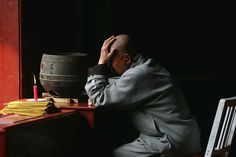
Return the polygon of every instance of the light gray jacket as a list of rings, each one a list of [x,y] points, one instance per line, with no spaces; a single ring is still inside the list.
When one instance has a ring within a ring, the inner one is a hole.
[[[152,58],[145,58],[138,54],[135,58],[133,63],[129,69],[120,77],[111,83],[108,78],[104,69],[106,65],[98,65],[90,68],[88,77],[85,89],[89,97],[96,106],[105,106],[122,110],[126,110],[130,113],[130,117],[134,125],[142,137],[147,139],[150,146],[159,147],[159,152],[167,152],[171,150],[177,150],[189,153],[198,152],[200,151],[200,133],[198,125],[194,117],[186,104],[181,92],[172,80],[169,72],[154,59]]]

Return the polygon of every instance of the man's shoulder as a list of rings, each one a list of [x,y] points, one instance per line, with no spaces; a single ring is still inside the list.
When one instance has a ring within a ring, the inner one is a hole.
[[[151,79],[149,80],[151,81],[153,79],[163,78],[162,79],[166,78],[166,80],[169,80],[171,78],[171,74],[160,64],[151,59],[148,59],[147,61],[142,64],[136,66],[127,70],[124,74],[125,77],[134,78],[136,80],[144,79],[147,80]]]
[[[130,68],[124,73],[126,76],[129,75],[136,77],[140,77],[138,76],[142,77],[146,75],[149,75],[158,71],[157,66],[150,65],[148,62],[143,62],[145,63],[142,63]]]

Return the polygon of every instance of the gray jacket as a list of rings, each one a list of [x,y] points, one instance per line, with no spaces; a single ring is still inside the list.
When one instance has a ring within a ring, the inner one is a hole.
[[[154,59],[152,58],[145,58],[140,55],[137,55],[129,69],[124,74],[114,81],[110,82],[106,74],[105,65],[97,65],[89,69],[89,74],[85,88],[86,91],[89,97],[96,106],[105,106],[122,110],[127,110],[130,114],[131,120],[136,128],[140,133],[140,137],[147,141],[148,146],[155,148],[157,148],[160,153],[172,150],[178,150],[181,152],[185,152],[189,153],[200,152],[200,131],[197,123],[193,115],[186,104],[181,92],[172,80],[169,72]]]

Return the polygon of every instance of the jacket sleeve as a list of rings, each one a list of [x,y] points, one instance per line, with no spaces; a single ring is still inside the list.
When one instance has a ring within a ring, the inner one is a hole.
[[[155,78],[154,74],[150,75],[149,70],[140,68],[136,68],[134,69],[130,69],[125,72],[121,77],[112,83],[109,83],[108,77],[102,73],[97,72],[89,74],[86,85],[85,84],[85,89],[89,97],[92,101],[95,106],[99,106],[108,105],[115,108],[118,106],[124,108],[128,108],[136,106],[144,101],[148,101],[148,98],[155,96],[160,92],[157,91],[162,89],[155,87],[161,85],[162,80],[161,76],[159,81],[153,81]]]

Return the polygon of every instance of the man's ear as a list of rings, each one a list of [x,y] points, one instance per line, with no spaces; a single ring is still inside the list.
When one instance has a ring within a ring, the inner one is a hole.
[[[128,55],[130,54],[124,53],[124,56],[123,56],[126,64],[129,65],[131,64],[131,57]]]

